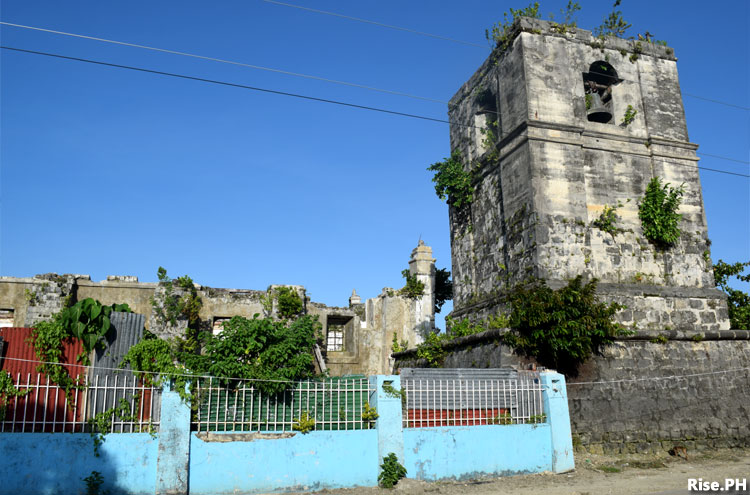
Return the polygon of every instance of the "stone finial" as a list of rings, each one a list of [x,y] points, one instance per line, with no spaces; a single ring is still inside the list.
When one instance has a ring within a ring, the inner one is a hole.
[[[351,295],[349,299],[349,306],[352,307],[352,306],[357,304],[361,304],[361,298],[360,296],[356,294],[356,290],[354,288]]]

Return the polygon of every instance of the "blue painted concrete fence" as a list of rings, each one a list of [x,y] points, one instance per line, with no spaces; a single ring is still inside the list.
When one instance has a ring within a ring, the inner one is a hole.
[[[199,434],[190,432],[190,411],[175,392],[167,389],[163,392],[160,431],[156,439],[144,434],[109,434],[100,449],[101,457],[94,456],[91,436],[87,434],[55,433],[0,433],[0,495],[85,493],[84,478],[94,471],[100,471],[104,479],[102,490],[115,494],[175,494],[212,495],[224,493],[246,494],[376,485],[381,459],[393,451],[407,469],[409,477],[426,480],[464,479],[487,475],[507,475],[545,471],[564,472],[574,468],[569,418],[564,377],[557,373],[541,372],[546,423],[527,425],[415,428],[402,429],[401,399],[383,391],[384,383],[400,390],[400,378],[396,376],[376,376],[369,378],[375,390],[369,401],[380,413],[374,429],[351,431],[314,431],[307,434],[264,435],[227,433]]]

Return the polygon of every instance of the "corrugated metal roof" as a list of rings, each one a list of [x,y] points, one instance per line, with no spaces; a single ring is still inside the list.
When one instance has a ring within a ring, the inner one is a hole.
[[[74,420],[81,420],[82,410],[78,409],[75,413],[66,403],[65,394],[61,391],[47,393],[40,393],[42,389],[37,389],[36,393],[15,399],[8,406],[6,418],[21,425],[19,431],[51,431],[52,425],[40,422],[43,417],[54,417],[68,422],[61,431],[72,431],[73,425],[69,423]],[[14,383],[18,386],[39,384],[43,386],[47,383],[47,376],[37,371],[38,361],[33,347],[28,341],[31,336],[32,328],[9,327],[11,328],[0,328],[0,335],[6,343],[0,369],[10,373]],[[75,379],[84,373],[85,367],[75,364],[77,356],[82,352],[82,344],[76,339],[68,339],[64,343],[60,361],[67,364],[68,373]],[[74,391],[71,396],[72,403],[82,404],[82,392]],[[58,389],[53,385],[51,390]]]
[[[6,344],[0,369],[10,372],[14,380],[19,372],[25,381],[28,373],[33,379],[39,374],[37,370],[38,360],[34,348],[28,341],[31,336],[32,329],[17,327],[0,328],[0,334]],[[68,364],[67,368],[70,375],[75,378],[84,372],[85,367],[75,364],[77,356],[82,352],[81,342],[76,339],[67,339],[63,344],[62,354],[60,359],[61,363]]]
[[[88,417],[92,417],[96,414],[117,405],[120,399],[126,399],[132,404],[136,404],[132,397],[140,393],[134,374],[127,366],[120,370],[120,363],[131,347],[142,339],[145,320],[145,316],[141,314],[120,312],[113,312],[110,316],[112,326],[107,336],[107,347],[103,350],[97,348],[89,374],[92,386],[88,389],[87,412]],[[160,408],[160,394],[155,394],[152,413],[157,419]],[[106,385],[111,388],[107,394],[100,393],[99,390]],[[147,397],[141,398],[147,404],[151,401],[150,392],[146,392]]]
[[[94,374],[102,377],[106,375],[113,376],[115,372],[103,368],[119,368],[120,363],[131,347],[141,340],[146,317],[142,314],[118,312],[114,312],[110,314],[111,328],[107,336],[107,346],[105,350],[97,349],[92,364]],[[126,369],[118,372],[119,376],[132,376],[132,372]]]

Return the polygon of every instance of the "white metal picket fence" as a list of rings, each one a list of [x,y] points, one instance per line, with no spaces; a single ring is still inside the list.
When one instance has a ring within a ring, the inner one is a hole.
[[[402,388],[404,392],[403,407],[403,426],[407,428],[449,426],[536,424],[546,422],[541,384],[537,372],[519,372],[517,379],[481,379],[477,378],[461,379],[402,379]]]
[[[7,402],[0,410],[5,415],[0,415],[0,432],[83,432],[92,431],[89,421],[98,414],[115,408],[119,409],[118,413],[110,412],[110,433],[151,432],[159,428],[161,389],[144,386],[135,376],[95,376],[91,379],[81,379],[78,389],[72,389],[68,395],[45,375],[36,374],[23,377],[18,373],[13,379],[16,388],[25,393],[21,396],[7,398]]]
[[[373,428],[374,423],[362,417],[373,391],[370,387],[368,377],[338,377],[317,381],[305,381],[296,383],[290,389],[279,394],[264,394],[249,382],[233,388],[223,387],[218,379],[210,378],[197,380],[193,392],[195,399],[199,401],[193,422],[193,431],[254,431],[285,432],[292,431],[304,415],[315,420],[314,430],[357,430]]]

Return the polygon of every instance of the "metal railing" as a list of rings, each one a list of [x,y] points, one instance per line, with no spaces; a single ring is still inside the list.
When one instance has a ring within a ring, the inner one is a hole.
[[[91,432],[90,420],[100,413],[110,411],[110,425],[108,433],[152,432],[158,429],[159,421],[161,390],[145,386],[134,377],[110,377],[87,379],[82,380],[78,389],[72,389],[68,395],[45,375],[37,374],[27,374],[23,378],[19,372],[13,379],[15,387],[26,394],[20,396],[7,398],[4,417],[0,417],[0,432]],[[120,410],[116,413],[111,411],[116,408]]]
[[[412,379],[402,380],[402,388],[405,392],[403,402],[403,426],[407,428],[451,426],[534,424],[546,422],[542,393],[543,389],[537,372],[520,372],[517,379],[481,379],[477,378],[463,379]]]
[[[315,381],[298,382],[288,390],[275,395],[264,394],[249,382],[230,388],[221,385],[218,379],[212,378],[196,380],[193,391],[194,399],[199,401],[192,425],[194,430],[202,432],[242,431],[283,432],[294,431],[304,414],[315,420],[314,430],[360,430],[374,427],[374,422],[361,418],[373,392],[366,377],[342,377]]]

